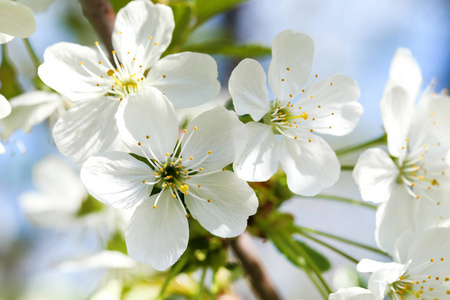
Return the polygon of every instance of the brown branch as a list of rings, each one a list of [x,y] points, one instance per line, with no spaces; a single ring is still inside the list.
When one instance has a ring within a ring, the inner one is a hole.
[[[106,48],[110,53],[113,49],[111,38],[114,26],[115,17],[115,13],[109,0],[80,0],[83,12],[85,16],[90,22],[95,29],[102,40]]]
[[[281,299],[276,290],[273,283],[265,271],[256,253],[256,250],[248,233],[244,232],[242,235],[231,241],[231,244],[233,251],[238,258],[249,277],[252,288],[259,299],[266,300],[276,300]]]

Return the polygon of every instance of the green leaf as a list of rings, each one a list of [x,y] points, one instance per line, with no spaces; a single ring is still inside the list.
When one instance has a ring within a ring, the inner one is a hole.
[[[23,90],[18,80],[17,72],[14,66],[9,59],[7,52],[7,45],[3,43],[2,48],[2,61],[0,67],[0,81],[1,85],[0,92],[6,99],[10,99],[22,93]]]
[[[232,56],[240,59],[267,56],[271,55],[271,48],[262,45],[252,44],[237,45],[228,40],[215,40],[187,46],[182,48],[182,51],[188,51],[204,53],[209,54],[217,54],[221,55]]]
[[[172,41],[169,47],[165,53],[171,53],[182,45],[183,45],[186,37],[186,32],[190,23],[192,10],[189,2],[179,3],[171,4],[170,6],[172,9],[174,16],[175,24],[175,28],[172,37]]]
[[[122,8],[130,2],[130,0],[110,0],[111,5],[112,5],[114,10],[116,13]]]
[[[296,244],[297,244],[303,248],[308,255],[315,263],[321,272],[325,272],[331,269],[331,264],[327,257],[326,257],[322,254],[302,241],[296,240]]]
[[[247,1],[248,0],[221,0],[217,1],[211,0],[196,0],[195,3],[197,11],[197,25],[199,25],[216,15],[230,10],[235,7]]]

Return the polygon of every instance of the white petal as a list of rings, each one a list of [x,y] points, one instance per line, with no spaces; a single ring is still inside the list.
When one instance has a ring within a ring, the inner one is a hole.
[[[184,252],[187,246],[189,232],[187,219],[183,210],[177,199],[173,199],[172,194],[166,189],[158,201],[156,210],[152,207],[158,195],[154,195],[147,201],[137,208],[126,230],[126,240],[129,256],[136,260],[145,263],[150,263],[155,269],[163,271],[174,264]]]
[[[422,267],[422,275],[435,275],[433,274],[450,276],[450,228],[435,228],[427,231],[418,236],[410,246],[408,256],[411,261],[410,269],[412,270],[426,262],[430,265],[424,270]],[[433,259],[433,263],[429,262]]]
[[[130,95],[122,101],[118,113],[118,125],[120,136],[131,152],[142,155],[142,150],[149,159],[153,159],[155,154],[157,161],[164,161],[167,153],[171,154],[177,141],[178,135],[178,122],[174,108],[167,98],[159,91],[153,88],[149,88]]]
[[[35,12],[40,12],[45,10],[53,1],[54,0],[16,0],[20,3],[24,4],[29,7]]]
[[[340,289],[336,292],[329,295],[329,300],[377,300],[378,298],[370,291],[366,289],[358,287],[351,287],[349,288],[344,288]]]
[[[138,264],[126,255],[122,253],[117,251],[112,251],[104,250],[91,255],[77,259],[65,261],[57,265],[56,268],[57,269],[64,272],[80,272],[94,270],[112,270],[129,269],[136,266]]]
[[[9,35],[22,38],[26,38],[30,36],[35,32],[36,28],[36,24],[33,12],[30,8],[25,5],[18,3],[14,1],[10,1],[2,0],[0,3],[0,32]]]
[[[2,129],[0,138],[5,139],[15,131],[20,128],[26,133],[30,132],[34,126],[42,122],[51,116],[56,111],[59,109],[63,109],[63,97],[58,94],[41,91],[35,91],[26,93],[11,99],[10,103],[13,111],[8,117],[0,121],[0,125]]]
[[[53,129],[53,137],[57,146],[59,151],[65,155],[75,158],[79,162],[85,161],[89,156],[106,151],[117,136],[118,134],[115,116],[119,102],[106,99],[103,97],[92,99],[78,102],[61,117],[56,123]]]
[[[194,176],[186,182],[190,188],[188,194],[185,198],[187,207],[194,218],[198,220],[201,225],[209,231],[214,234],[221,237],[234,237],[244,232],[247,226],[247,220],[249,216],[255,214],[258,206],[258,200],[254,192],[244,180],[240,179],[233,172],[227,171],[205,176]],[[194,196],[202,198],[203,202]],[[204,201],[209,199],[210,202]]]
[[[233,162],[242,149],[235,139],[241,140],[237,134],[245,134],[245,129],[243,124],[232,114],[222,107],[217,107],[201,114],[191,121],[187,129],[187,133],[183,140],[182,149],[183,165],[188,167],[199,164],[197,168],[203,167],[203,172],[214,171],[222,168]],[[202,163],[198,163],[202,161],[206,156],[206,158]],[[211,154],[207,153],[211,150]]]
[[[44,54],[44,63],[38,68],[38,74],[44,83],[71,100],[75,101],[97,97],[104,96],[106,91],[112,87],[104,81],[108,77],[106,73],[107,69],[103,64],[99,64],[103,59],[99,52],[91,48],[70,43],[61,42],[47,48]],[[96,75],[95,77],[87,72],[84,68],[85,67]],[[105,79],[100,78],[104,75]]]
[[[368,282],[368,289],[377,297],[383,299],[385,295],[388,291],[388,285],[398,280],[399,277],[405,273],[408,267],[408,264],[404,265],[393,262],[389,263],[383,263],[383,267],[373,273]],[[358,271],[360,269],[357,267]]]
[[[2,119],[9,115],[11,112],[11,108],[10,104],[4,96],[0,94],[0,119]]]
[[[415,227],[412,213],[413,213],[415,201],[407,192],[403,186],[399,186],[395,189],[394,189],[390,198],[387,202],[381,204],[377,210],[376,219],[376,224],[375,237],[378,247],[389,254],[394,255],[395,253],[395,245],[399,236],[406,231]]]
[[[290,30],[285,30],[277,35],[273,41],[272,46],[272,59],[269,68],[269,84],[276,99],[282,101],[286,101],[290,100],[289,94],[297,94],[301,87],[308,79],[310,75],[312,66],[314,47],[313,40],[307,35],[303,33],[297,33]]]
[[[150,70],[147,76],[148,84],[160,90],[164,93],[177,109],[200,105],[209,101],[216,97],[220,91],[220,82],[217,80],[218,76],[217,62],[210,56],[205,54],[187,52],[175,54],[166,56],[156,63]]]
[[[0,34],[0,44],[4,44],[9,42],[14,39],[14,36],[9,35],[1,33]]]
[[[119,152],[110,152],[97,156],[91,156],[83,165],[81,172],[81,179],[91,195],[100,201],[118,208],[128,208],[135,207],[149,198],[153,185],[146,184],[155,181],[152,169],[146,164],[136,159],[127,153]]]
[[[387,91],[381,102],[381,110],[384,128],[387,134],[389,153],[395,157],[403,157],[406,152],[406,139],[408,135],[413,109],[409,102],[407,91],[397,85],[391,89]]]
[[[116,17],[112,39],[113,45],[120,57],[122,61],[128,61],[130,57],[135,59],[146,69],[150,68],[158,60],[162,53],[166,50],[172,39],[172,34],[175,25],[172,11],[169,6],[158,4],[154,4],[150,1],[132,1],[119,11]]]
[[[386,152],[379,148],[367,149],[363,154],[361,154],[355,166],[353,173],[353,177],[359,188],[363,200],[378,203],[383,202],[388,200],[394,187],[396,186],[396,181],[399,171],[396,165]]]
[[[311,196],[318,194],[324,188],[332,186],[338,180],[340,172],[340,165],[336,155],[332,149],[321,137],[314,135],[306,136],[311,139],[311,143],[304,141],[296,140],[282,137],[278,147],[278,151],[282,168],[286,173],[288,186],[291,191],[300,195]]]
[[[250,122],[245,124],[248,135],[248,140],[246,147],[241,155],[236,161],[233,166],[234,170],[239,177],[247,181],[266,181],[277,171],[278,163],[277,142],[271,126],[260,123]]]
[[[408,95],[409,105],[413,105],[416,100],[422,84],[422,76],[419,64],[412,55],[410,50],[405,48],[398,48],[393,58],[390,69],[389,76],[389,80],[386,87],[386,91],[388,91],[395,86],[400,86],[406,91]]]
[[[255,59],[245,59],[238,64],[238,65],[232,72],[230,77],[228,86],[230,95],[232,96],[234,106],[236,111],[239,115],[250,114],[254,121],[258,121],[267,113],[270,111],[269,98],[269,94],[266,85],[266,75],[261,65]]]
[[[357,102],[360,96],[360,91],[357,82],[353,79],[347,76],[340,74],[336,74],[325,80],[312,84],[302,95],[302,97],[296,106],[302,107],[302,112],[308,113],[308,120],[300,120],[303,127],[311,128],[316,132],[326,134],[341,136],[347,134],[353,130],[358,122],[363,111],[361,104]]]

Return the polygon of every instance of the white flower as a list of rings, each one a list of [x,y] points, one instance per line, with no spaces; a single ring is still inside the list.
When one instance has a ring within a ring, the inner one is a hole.
[[[177,108],[195,106],[211,100],[219,93],[220,87],[216,62],[210,55],[187,52],[160,57],[170,44],[174,25],[173,13],[168,6],[153,3],[149,1],[132,1],[117,13],[112,40],[113,45],[116,50],[112,52],[113,63],[96,42],[98,52],[88,47],[67,43],[58,43],[48,48],[44,54],[44,63],[39,67],[38,74],[46,84],[76,103],[55,125],[53,133],[56,145],[64,155],[73,157],[79,161],[83,161],[93,154],[105,152],[118,135],[115,116],[121,100],[131,93],[150,87],[155,87],[164,93]]]
[[[0,94],[0,119],[2,119],[8,116],[11,112],[11,106],[10,104],[4,96]]]
[[[382,263],[367,259],[363,259],[357,266],[358,271],[363,272],[373,272],[368,283],[368,289],[378,297],[383,298],[386,294],[392,299],[447,299],[450,294],[450,229],[446,228],[437,228],[422,233],[416,240],[403,243],[398,243],[396,249],[398,254],[394,262],[388,263]]]
[[[342,136],[353,130],[363,111],[361,105],[357,102],[360,92],[356,81],[344,75],[334,75],[325,80],[310,84],[306,82],[310,76],[313,54],[313,40],[305,34],[288,30],[282,32],[275,37],[272,48],[272,60],[269,67],[268,80],[275,98],[269,103],[269,93],[266,87],[266,76],[260,64],[253,59],[244,59],[232,72],[229,83],[229,89],[237,114],[250,114],[254,121],[246,124],[249,137],[248,145],[243,154],[235,163],[234,168],[239,177],[249,181],[266,181],[276,172],[279,160],[287,175],[288,185],[293,192],[303,195],[315,195],[323,188],[331,186],[338,180],[340,165],[334,152],[328,144],[315,133]],[[276,139],[276,134],[282,134],[281,140]]]
[[[120,224],[124,225],[126,217],[117,210],[106,208],[93,212],[81,214],[81,210],[83,201],[87,201],[88,195],[83,183],[79,180],[79,174],[66,161],[54,156],[48,156],[34,166],[33,173],[33,182],[37,190],[23,193],[19,198],[19,202],[27,217],[34,225],[64,231],[70,234],[84,234],[85,230],[94,231],[102,238],[106,238],[117,230],[125,227]]]
[[[348,288],[344,288],[340,289],[336,292],[329,295],[329,300],[382,300],[382,297],[377,297],[369,290],[363,288],[357,287],[352,287]]]
[[[65,98],[58,94],[41,91],[33,91],[13,98],[9,101],[12,111],[10,115],[0,121],[1,132],[0,135],[1,139],[6,139],[15,131],[20,128],[26,133],[30,132],[34,126],[48,119],[49,119],[51,125],[55,123],[58,118],[65,112],[65,105],[67,101]]]
[[[124,152],[111,152],[89,158],[82,167],[81,178],[90,193],[99,200],[118,208],[126,208],[137,207],[126,231],[126,239],[129,255],[136,260],[150,264],[158,270],[163,270],[174,264],[187,247],[188,237],[188,227],[186,205],[191,215],[199,221],[201,225],[213,234],[223,237],[235,237],[245,230],[248,217],[256,212],[258,202],[253,190],[233,173],[222,168],[233,162],[241,150],[243,125],[233,113],[219,107],[203,113],[193,120],[178,141],[178,122],[174,108],[165,96],[155,89],[149,89],[132,95],[125,99],[119,110],[119,129],[121,138],[132,152],[148,159],[147,164]],[[161,190],[149,198],[154,186]]]
[[[26,38],[30,36],[35,32],[36,28],[36,24],[33,12],[28,6],[19,3],[14,1],[8,0],[0,0],[0,44],[6,43],[10,41],[15,37]]]
[[[431,87],[424,91],[416,108],[414,104],[420,89],[422,78],[419,66],[408,49],[398,49],[391,66],[390,77],[385,94],[381,101],[383,123],[387,134],[389,154],[378,148],[366,150],[359,158],[352,175],[359,187],[363,200],[375,202],[387,202],[380,205],[377,214],[377,224],[376,237],[379,247],[392,254],[397,237],[410,228],[416,228],[418,233],[427,229],[447,224],[450,220],[450,204],[447,198],[450,196],[450,180],[448,176],[450,169],[447,158],[449,148],[442,142],[448,140],[447,135],[443,130],[448,130],[449,99],[447,95],[433,93]]]

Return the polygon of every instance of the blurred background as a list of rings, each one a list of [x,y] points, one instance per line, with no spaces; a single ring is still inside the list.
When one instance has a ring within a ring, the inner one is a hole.
[[[308,34],[313,38],[315,45],[313,72],[323,79],[335,73],[342,73],[357,79],[361,89],[361,101],[365,112],[354,132],[342,138],[325,137],[335,149],[357,144],[381,136],[383,132],[379,104],[388,76],[391,60],[398,47],[410,48],[422,69],[424,87],[437,77],[436,91],[450,87],[450,2],[446,0],[423,1],[419,0],[394,1],[390,0],[250,0],[228,13],[216,17],[201,26],[190,39],[192,43],[221,36],[234,39],[238,43],[253,43],[270,47],[273,39],[279,32],[288,29]],[[37,125],[28,135],[18,131],[5,142],[6,152],[0,156],[0,289],[14,290],[14,297],[21,299],[82,299],[88,296],[93,285],[79,276],[72,275],[62,278],[52,270],[55,263],[69,257],[73,259],[98,250],[101,244],[95,237],[98,232],[83,232],[68,236],[57,230],[34,227],[26,217],[18,201],[25,192],[35,191],[39,188],[33,178],[33,169],[37,163],[50,155],[61,157],[52,141],[48,124]],[[363,207],[314,199],[294,198],[285,203],[282,209],[295,215],[297,224],[329,232],[374,246],[375,211]],[[90,46],[99,38],[83,15],[78,1],[56,0],[45,11],[36,13],[37,32],[29,39],[41,61],[45,48],[62,40]],[[270,243],[255,239],[256,249],[277,288],[284,299],[319,299],[319,295],[304,273],[289,263]],[[37,74],[21,40],[17,38],[7,45],[9,56],[19,75],[21,84],[27,92],[33,89],[32,80]],[[331,259],[332,269],[324,275],[337,288],[353,284],[359,280],[353,270],[354,265],[327,249],[318,247]],[[323,194],[340,195],[355,199],[361,199],[350,172],[344,171],[337,185],[324,191]],[[226,91],[229,75],[239,60],[216,54],[223,91],[220,96],[222,100],[230,99]],[[359,259],[366,257],[377,259],[384,259],[366,251],[336,243],[344,251]],[[235,291],[244,299],[254,299],[244,280],[236,282]],[[267,72],[271,56],[258,58]],[[345,164],[351,164],[357,157],[346,157]],[[128,1],[115,1],[118,8]],[[69,187],[67,193],[74,193]]]

